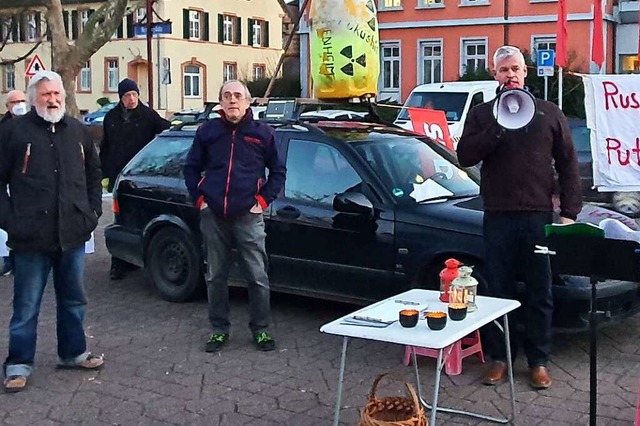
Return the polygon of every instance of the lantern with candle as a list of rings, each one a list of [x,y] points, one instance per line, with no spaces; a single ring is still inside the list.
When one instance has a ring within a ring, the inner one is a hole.
[[[458,277],[451,282],[450,290],[449,303],[464,304],[468,305],[468,313],[477,310],[476,300],[478,281],[474,278],[471,275],[473,271],[472,267],[468,266],[460,266],[458,269]]]

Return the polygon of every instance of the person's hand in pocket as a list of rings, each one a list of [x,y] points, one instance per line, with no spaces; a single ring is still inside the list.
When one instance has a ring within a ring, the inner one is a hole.
[[[259,203],[256,203],[250,210],[251,213],[258,214],[263,212],[263,210]]]

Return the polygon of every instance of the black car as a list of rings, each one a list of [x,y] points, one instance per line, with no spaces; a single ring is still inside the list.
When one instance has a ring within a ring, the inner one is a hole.
[[[593,162],[590,141],[590,130],[583,119],[571,118],[568,121],[576,151],[578,156],[583,195],[585,201],[605,203],[610,205],[614,210],[631,217],[640,217],[640,192],[599,192],[595,189],[593,179]]]
[[[476,169],[460,169],[454,153],[441,145],[400,129],[379,124],[325,121],[313,124],[301,122],[275,125],[277,145],[287,164],[287,178],[284,190],[265,212],[271,284],[273,290],[359,303],[379,300],[415,287],[438,289],[438,274],[447,258],[453,257],[475,267],[474,273],[483,285],[482,262],[484,247],[482,235],[482,209]],[[108,250],[113,256],[142,267],[162,297],[171,301],[184,301],[193,296],[202,284],[203,259],[198,224],[198,213],[188,195],[182,175],[182,166],[195,134],[195,125],[167,130],[145,147],[125,168],[119,177],[114,192],[115,223],[107,227],[105,234]],[[589,279],[574,278],[554,284],[557,311],[556,327],[585,328],[589,301]],[[637,311],[638,288],[636,284],[608,281],[599,293],[599,305],[608,312],[609,318],[622,318]]]

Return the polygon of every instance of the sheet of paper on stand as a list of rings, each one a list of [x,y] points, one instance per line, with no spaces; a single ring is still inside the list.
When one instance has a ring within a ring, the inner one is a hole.
[[[428,305],[427,303],[421,303],[413,301],[396,299],[398,300],[388,300],[381,304],[378,304],[365,308],[354,313],[352,319],[369,322],[391,323],[397,321],[399,317],[399,311],[405,309],[414,309],[421,311],[427,309]]]

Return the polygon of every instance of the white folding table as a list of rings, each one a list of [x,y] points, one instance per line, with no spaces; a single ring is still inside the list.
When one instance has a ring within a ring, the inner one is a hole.
[[[397,302],[408,301],[423,305],[428,302],[428,311],[447,311],[447,305],[439,300],[439,291],[414,289],[381,301],[344,316],[322,326],[320,332],[343,336],[343,341],[334,418],[333,425],[337,426],[339,422],[348,338],[359,338],[419,347],[426,347],[439,350],[436,367],[433,401],[431,406],[423,399],[415,351],[412,354],[415,374],[420,401],[431,410],[430,426],[436,426],[436,415],[438,411],[466,415],[500,423],[509,423],[515,418],[515,399],[507,314],[520,306],[519,301],[480,296],[476,297],[477,310],[468,314],[463,321],[453,321],[448,317],[446,327],[439,331],[431,331],[422,320],[414,328],[403,328],[397,321],[385,328],[344,324],[342,322],[355,316],[366,318],[373,308],[379,313],[388,309],[388,314],[397,316],[399,311],[410,307]],[[491,417],[478,413],[443,407],[438,407],[438,399],[441,374],[447,358],[451,352],[454,343],[492,321],[504,332],[506,346],[508,373],[511,396],[511,415],[505,418]],[[504,317],[504,328],[495,320]]]

